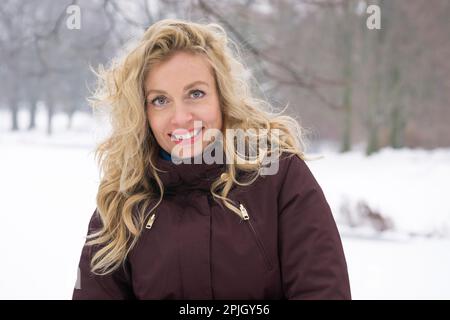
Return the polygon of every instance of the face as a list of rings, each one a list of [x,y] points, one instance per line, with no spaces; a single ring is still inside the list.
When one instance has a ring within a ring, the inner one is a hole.
[[[210,142],[203,139],[206,130],[213,129],[222,130],[222,118],[219,101],[212,68],[206,58],[200,55],[183,52],[177,52],[167,60],[154,66],[145,79],[146,109],[148,120],[153,133],[159,145],[168,153],[172,153],[181,158],[193,157],[201,152]]]

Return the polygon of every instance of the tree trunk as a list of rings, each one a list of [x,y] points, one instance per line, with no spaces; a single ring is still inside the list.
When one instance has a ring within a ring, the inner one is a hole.
[[[47,133],[48,135],[52,135],[53,130],[52,129],[52,123],[54,112],[54,103],[52,99],[48,99],[47,104]]]
[[[390,142],[391,147],[395,149],[403,148],[404,144],[404,132],[406,125],[406,120],[401,108],[399,105],[395,105],[393,109],[392,108],[391,119]]]
[[[71,130],[73,125],[73,117],[75,112],[75,108],[71,108],[71,109],[67,111],[68,120],[67,125],[67,130]]]
[[[389,143],[391,147],[396,149],[404,147],[404,130],[406,126],[406,116],[402,107],[399,101],[400,95],[400,71],[398,66],[393,66],[391,73],[391,90],[392,108],[390,114],[390,130]]]
[[[375,72],[374,86],[369,94],[369,106],[367,122],[368,126],[368,133],[367,140],[366,155],[368,156],[378,151],[379,149],[379,136],[378,138],[379,130],[379,123],[378,119],[380,110],[380,77],[379,72]]]
[[[341,145],[340,152],[347,152],[351,150],[352,140],[352,99],[353,85],[352,81],[353,75],[352,64],[354,28],[353,20],[354,18],[352,8],[354,4],[351,0],[345,3],[345,21],[341,21],[340,27],[343,31],[343,39],[342,43],[343,47],[341,52],[343,53],[343,63],[342,72],[345,83],[343,90],[342,104],[343,110]]]
[[[343,130],[341,144],[341,152],[347,152],[351,150],[352,142],[352,88],[352,84],[347,84],[344,90],[343,113]]]
[[[11,112],[11,121],[12,119],[11,126],[11,131],[17,131],[19,130],[18,117],[19,109],[18,102],[16,98],[11,98],[10,101],[9,105]]]
[[[36,125],[36,119],[37,103],[37,99],[35,99],[31,98],[29,102],[30,106],[29,121],[28,130],[30,130],[35,129]]]

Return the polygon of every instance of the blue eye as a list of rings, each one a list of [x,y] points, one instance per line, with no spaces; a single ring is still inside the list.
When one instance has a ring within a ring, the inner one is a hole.
[[[166,98],[165,96],[158,96],[151,100],[151,104],[155,106],[162,106],[165,104]],[[206,93],[201,90],[195,89],[197,90],[194,90],[190,91],[190,96],[194,98],[194,99],[198,99],[204,97]],[[193,96],[194,95],[196,96]],[[157,102],[159,103],[156,103]]]
[[[192,90],[190,93],[191,95],[197,93],[201,93],[201,96],[198,96],[194,99],[197,99],[202,97],[206,94],[202,91],[197,89],[196,90]]]
[[[160,106],[160,104],[155,104],[155,101],[160,101],[161,103],[161,99],[166,98],[163,96],[159,96],[155,98],[151,101],[152,104],[156,106]]]

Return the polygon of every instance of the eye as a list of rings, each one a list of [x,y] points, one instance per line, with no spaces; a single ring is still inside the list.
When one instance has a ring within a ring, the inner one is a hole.
[[[193,94],[197,96],[194,96],[195,99],[197,99],[202,97],[206,94],[202,91],[197,89],[195,90],[190,91],[190,95],[192,96]],[[198,95],[199,93],[200,95],[200,96]]]
[[[156,106],[160,106],[163,104],[159,104],[164,102],[166,98],[165,96],[157,96],[157,97],[152,100],[151,99],[151,104]],[[159,103],[154,103],[156,102],[161,102]]]

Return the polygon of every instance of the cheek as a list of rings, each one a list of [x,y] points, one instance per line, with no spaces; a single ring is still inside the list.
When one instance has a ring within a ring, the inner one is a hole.
[[[210,108],[209,108],[207,113],[204,115],[203,120],[209,124],[209,126],[212,126],[216,128],[220,128],[222,124],[222,114],[219,105],[215,105]]]
[[[147,116],[149,123],[150,127],[152,131],[155,136],[160,136],[164,131],[164,118],[155,113],[149,112],[147,112]]]
[[[216,110],[216,118],[215,122],[216,124],[216,128],[221,129],[222,129],[223,121],[222,117],[222,113],[220,107]]]

